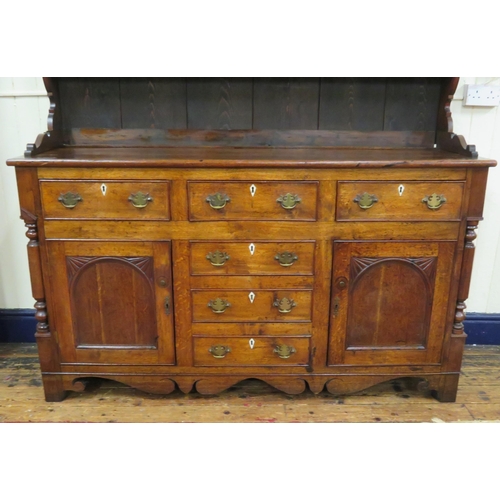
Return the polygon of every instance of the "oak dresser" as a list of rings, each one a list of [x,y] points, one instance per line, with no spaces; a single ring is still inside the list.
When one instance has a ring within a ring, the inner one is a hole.
[[[258,378],[289,394],[326,390],[335,394],[351,393],[394,378],[412,378],[415,388],[431,390],[440,401],[455,401],[465,337],[463,323],[473,260],[475,232],[482,213],[488,169],[497,162],[479,158],[474,147],[453,132],[450,105],[459,78],[45,78],[50,103],[48,131],[29,144],[24,156],[7,162],[16,168],[22,218],[28,229],[28,253],[37,324],[36,330],[46,401],[61,401],[69,391],[82,391],[96,380],[111,379],[151,393],[165,394],[177,389],[213,395],[246,378]]]

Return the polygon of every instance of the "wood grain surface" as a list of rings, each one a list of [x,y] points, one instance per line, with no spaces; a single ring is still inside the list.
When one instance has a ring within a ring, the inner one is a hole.
[[[161,148],[115,147],[105,151],[98,147],[67,147],[52,150],[35,157],[19,157],[7,161],[7,165],[24,166],[45,166],[50,162],[51,167],[109,167],[116,166],[122,168],[143,166],[148,167],[227,167],[231,168],[252,167],[274,167],[359,168],[409,168],[413,167],[420,168],[437,167],[452,168],[461,166],[470,168],[496,166],[496,160],[480,159],[472,160],[455,153],[451,153],[433,148],[394,148],[390,149],[380,148],[279,148],[193,147]]]
[[[285,394],[265,383],[255,380],[241,382],[216,396],[203,396],[195,392],[185,394],[178,389],[167,395],[151,395],[110,380],[88,392],[70,394],[63,402],[55,404],[44,401],[37,351],[35,344],[0,344],[0,422],[245,422],[260,423],[303,422],[436,422],[500,422],[500,346],[466,346],[457,399],[456,403],[441,404],[430,396],[429,392],[418,392],[402,379],[384,383],[348,396],[334,396],[325,391],[315,395],[309,391],[293,396]]]

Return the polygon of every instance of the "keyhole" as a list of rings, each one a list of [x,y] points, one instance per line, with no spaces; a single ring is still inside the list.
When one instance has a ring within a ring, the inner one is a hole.
[[[248,298],[249,296],[250,303],[251,301],[252,305],[255,299],[255,294],[252,292],[250,292]]]
[[[251,349],[253,349],[255,344],[255,343],[254,339],[250,339],[249,341],[249,345]]]
[[[249,246],[249,250],[251,255],[253,256],[255,251],[255,246],[252,242]]]
[[[404,185],[399,185],[398,190],[399,196],[403,196],[402,195],[405,189]]]
[[[100,188],[103,195],[104,197],[106,194],[107,190],[107,186],[104,184],[102,184]]]
[[[252,197],[255,196],[256,190],[256,186],[252,184],[250,187],[250,192]]]

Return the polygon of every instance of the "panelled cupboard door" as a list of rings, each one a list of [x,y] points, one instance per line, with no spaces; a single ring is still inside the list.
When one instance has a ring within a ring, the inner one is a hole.
[[[175,364],[171,268],[171,247],[169,242],[113,242],[103,242],[49,241],[52,292],[57,298],[52,325],[58,335],[63,363],[78,363]]]
[[[453,265],[455,242],[351,242],[335,241],[334,246],[331,318],[329,345],[329,365],[389,365],[432,364],[440,362],[441,348],[446,326],[446,316]]]

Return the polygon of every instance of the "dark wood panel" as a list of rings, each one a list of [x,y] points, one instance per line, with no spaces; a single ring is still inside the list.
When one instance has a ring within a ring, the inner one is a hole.
[[[441,86],[441,78],[414,78],[412,82],[402,78],[387,78],[387,84],[386,105],[384,125],[385,130],[399,131],[404,130],[426,131],[435,130],[436,127]]]
[[[435,270],[435,258],[419,259],[397,259],[353,258],[351,262],[351,283],[349,295],[349,309],[346,334],[347,346],[366,347],[408,347],[424,346],[429,325],[432,300],[432,290],[424,273]]]
[[[59,85],[62,113],[63,129],[68,130],[75,128],[121,128],[121,118],[119,84],[119,78],[60,78]]]
[[[455,242],[342,242],[336,241],[334,247],[331,328],[329,351],[329,364],[366,365],[407,365],[423,363],[439,363],[444,333]]]
[[[186,78],[120,78],[120,88],[122,115],[122,127],[126,129],[140,128],[167,129],[187,129],[186,88]]]
[[[187,128],[192,129],[212,129],[216,130],[247,129],[252,129],[252,78],[187,78]]]
[[[422,147],[433,148],[435,137],[435,132],[399,131],[288,130],[187,130],[127,129],[112,130],[100,129],[72,129],[71,134],[71,143],[76,145],[89,146],[136,146],[153,148],[165,146],[186,147],[237,147],[241,148],[264,147],[333,147],[364,147],[389,148]]]
[[[386,78],[321,78],[319,118],[319,129],[337,130],[372,131],[383,130],[386,86]]]
[[[71,284],[71,294],[73,321],[77,346],[115,345],[142,346],[156,346],[156,316],[153,291],[150,285],[152,260],[148,258],[127,259],[123,258],[107,258],[67,257],[68,273]]]
[[[254,108],[253,129],[299,129],[314,130],[318,129],[319,99],[319,78],[254,78]]]

